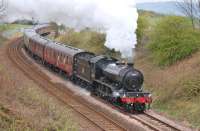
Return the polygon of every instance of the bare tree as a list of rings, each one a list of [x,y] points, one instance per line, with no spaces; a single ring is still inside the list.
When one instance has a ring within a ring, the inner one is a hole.
[[[193,28],[194,28],[194,30],[197,25],[198,24],[199,29],[200,27],[200,0],[177,0],[176,4],[177,6],[183,14],[190,18]]]
[[[196,10],[197,12],[196,8],[196,4],[195,1],[197,0],[178,0],[176,3],[177,6],[183,14],[190,18],[193,28],[195,29],[195,22]]]
[[[5,11],[7,7],[7,0],[0,0],[0,12]]]
[[[7,4],[7,0],[0,0],[0,20],[2,18],[6,10],[7,6],[8,2]]]
[[[198,20],[198,24],[200,29],[200,0],[197,0],[196,3],[196,17]]]

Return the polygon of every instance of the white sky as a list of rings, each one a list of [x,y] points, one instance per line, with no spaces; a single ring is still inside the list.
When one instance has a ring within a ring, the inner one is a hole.
[[[175,0],[134,0],[137,2],[135,3],[140,3],[153,2],[159,2],[172,1],[177,1]]]

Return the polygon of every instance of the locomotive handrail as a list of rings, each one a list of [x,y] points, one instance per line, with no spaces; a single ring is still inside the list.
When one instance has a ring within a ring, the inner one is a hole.
[[[134,97],[147,96],[151,95],[151,93],[145,92],[122,92],[124,93],[120,93],[119,92],[120,96],[125,96],[123,95],[127,96],[132,97],[134,96]]]

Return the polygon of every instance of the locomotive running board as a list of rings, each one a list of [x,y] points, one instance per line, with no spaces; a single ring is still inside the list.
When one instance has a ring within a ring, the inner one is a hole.
[[[125,93],[124,91],[123,93],[119,93],[121,97],[122,96],[135,97],[142,97],[140,96],[144,97],[148,97],[151,96],[151,93],[141,92],[127,92]]]

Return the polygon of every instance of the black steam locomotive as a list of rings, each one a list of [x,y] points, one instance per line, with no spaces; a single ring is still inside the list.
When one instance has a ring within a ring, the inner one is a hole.
[[[121,63],[116,59],[103,56],[97,56],[92,53],[56,42],[43,37],[43,36],[51,34],[52,30],[50,24],[45,24],[43,25],[38,25],[33,28],[24,30],[24,45],[25,49],[35,57],[52,68],[64,73],[66,77],[67,77],[74,82],[86,88],[94,94],[104,99],[129,111],[144,111],[148,108],[152,101],[150,93],[144,93],[142,87],[144,78],[142,73],[138,69],[133,68],[133,64],[129,64]]]

